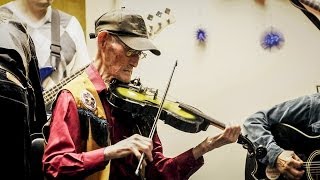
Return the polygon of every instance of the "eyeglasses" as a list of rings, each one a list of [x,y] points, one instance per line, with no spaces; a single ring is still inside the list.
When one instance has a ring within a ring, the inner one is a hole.
[[[117,37],[116,38],[124,48],[126,52],[127,53],[125,53],[127,57],[132,57],[130,56],[138,55],[140,59],[142,59],[146,58],[147,54],[145,52],[137,50],[135,50],[129,47],[120,40],[118,36],[114,35],[113,37]]]
[[[127,48],[126,52],[126,56],[129,57],[133,56],[134,55],[138,55],[140,59],[142,59],[146,58],[147,54],[141,51],[132,49],[126,46],[126,50]]]

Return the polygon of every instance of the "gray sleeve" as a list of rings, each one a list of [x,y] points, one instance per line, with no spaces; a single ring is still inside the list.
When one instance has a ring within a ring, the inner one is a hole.
[[[320,122],[319,118],[319,114],[313,112],[319,112],[320,107],[319,103],[319,93],[316,94],[304,96],[278,104],[267,110],[257,112],[248,117],[244,122],[244,130],[248,136],[249,139],[256,145],[262,145],[267,148],[267,155],[261,161],[262,163],[267,164],[274,166],[275,161],[277,157],[284,149],[283,149],[277,145],[271,132],[272,125],[280,123],[285,123],[299,128],[300,129],[308,129],[313,128]]]

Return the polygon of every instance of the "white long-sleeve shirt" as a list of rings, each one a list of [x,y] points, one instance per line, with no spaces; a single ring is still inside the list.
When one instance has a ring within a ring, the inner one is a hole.
[[[55,65],[50,61],[51,31],[51,18],[52,10],[51,5],[48,9],[47,13],[42,19],[37,22],[31,21],[29,17],[24,14],[16,6],[14,1],[13,1],[3,5],[12,11],[15,16],[23,22],[27,24],[27,29],[34,42],[36,50],[37,57],[39,62],[40,73],[42,82],[42,86],[45,91],[52,87],[58,83],[64,78],[76,72],[83,67],[90,63],[90,61],[84,35],[82,28],[78,20],[73,16],[63,12],[59,10],[60,18],[60,35],[61,55],[61,59],[56,65],[57,70],[53,71],[52,73],[43,71],[46,67],[50,69]],[[64,64],[65,61],[66,67]]]

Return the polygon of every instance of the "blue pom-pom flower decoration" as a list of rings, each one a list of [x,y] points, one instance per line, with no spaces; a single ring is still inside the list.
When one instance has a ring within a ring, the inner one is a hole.
[[[272,26],[269,30],[264,33],[261,39],[261,44],[262,48],[270,50],[274,48],[276,48],[280,49],[283,45],[285,40],[284,41],[284,36],[278,31],[276,31]]]
[[[196,39],[200,42],[205,42],[207,37],[207,35],[206,31],[202,28],[198,28],[196,32]]]

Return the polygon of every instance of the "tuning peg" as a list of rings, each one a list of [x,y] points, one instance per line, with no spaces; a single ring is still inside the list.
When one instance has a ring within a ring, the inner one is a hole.
[[[261,145],[259,145],[256,149],[256,153],[255,154],[257,159],[261,159],[265,157],[267,153],[267,151],[265,147]]]
[[[169,8],[167,8],[163,11],[165,12],[161,15],[165,16],[166,22],[167,24],[171,24],[175,22],[175,20],[171,12],[171,9]]]
[[[159,11],[155,14],[159,17],[163,16],[162,15],[162,12]]]
[[[164,12],[169,15],[171,11],[169,8],[166,8]]]
[[[147,18],[148,20],[152,21],[153,19],[153,15],[149,14]]]
[[[155,34],[152,32],[154,32],[153,27],[154,26],[149,25],[148,36],[151,37]]]

